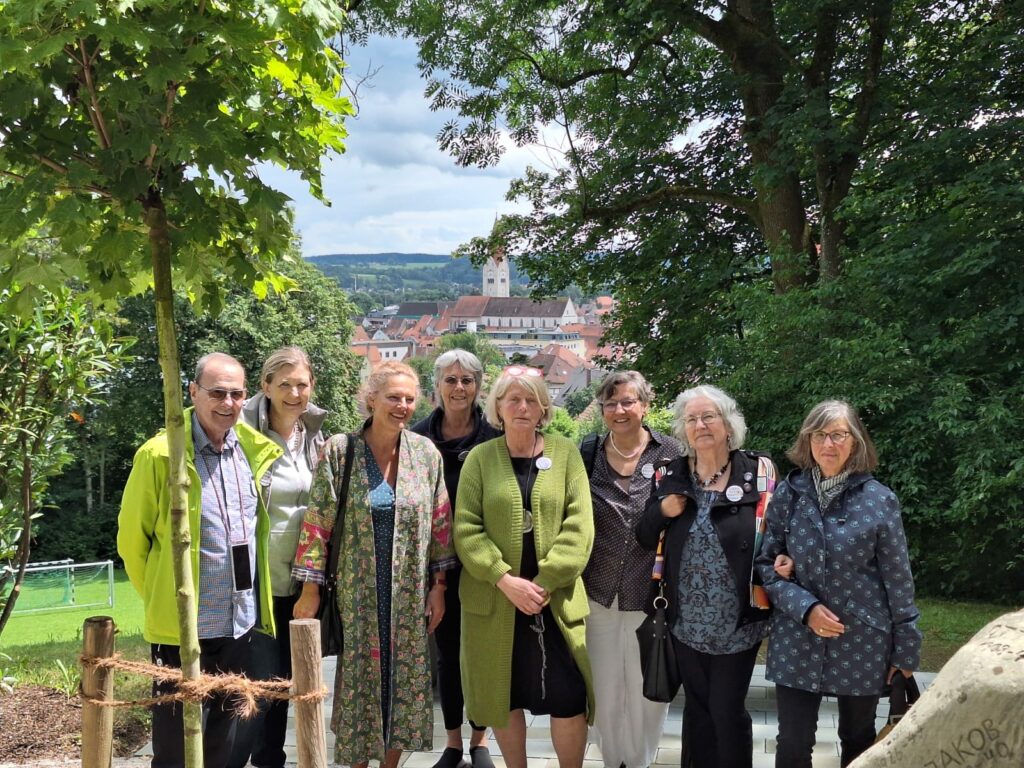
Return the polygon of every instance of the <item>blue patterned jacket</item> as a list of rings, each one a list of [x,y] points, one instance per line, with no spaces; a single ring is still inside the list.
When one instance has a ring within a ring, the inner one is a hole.
[[[914,602],[914,587],[898,500],[894,492],[866,473],[851,475],[846,487],[822,514],[810,473],[795,469],[777,488],[767,512],[768,529],[756,564],[775,609],[769,636],[767,678],[779,684],[808,691],[845,695],[874,695],[882,692],[889,665],[915,670],[919,662],[921,635],[916,625],[919,614]],[[811,607],[820,602],[837,615],[846,628],[842,636],[826,639],[815,635],[803,622]],[[773,563],[778,553],[787,553],[796,562],[792,580],[784,580],[774,572]]]

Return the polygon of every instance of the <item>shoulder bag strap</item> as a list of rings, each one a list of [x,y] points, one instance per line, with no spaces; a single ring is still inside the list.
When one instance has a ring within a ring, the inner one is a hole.
[[[328,566],[325,577],[333,582],[336,578],[341,538],[344,526],[346,506],[351,477],[354,454],[354,442],[352,434],[347,434],[346,439],[345,461],[341,491],[338,497],[336,517],[332,533],[329,551]]]
[[[580,448],[586,471],[588,477],[592,477],[598,449],[599,435],[595,433],[591,433],[585,437],[581,443]]]
[[[767,526],[766,511],[774,492],[776,481],[774,465],[767,456],[758,456],[757,485],[759,497],[755,512],[755,536],[753,550],[753,560],[759,555]],[[770,609],[770,603],[767,592],[761,584],[755,582],[755,571],[752,559],[750,585],[750,603],[751,607],[762,609]]]

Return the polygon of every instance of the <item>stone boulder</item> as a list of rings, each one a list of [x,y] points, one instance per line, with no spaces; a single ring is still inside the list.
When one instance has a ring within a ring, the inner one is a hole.
[[[950,659],[910,711],[888,736],[852,762],[851,768],[1024,768],[1024,609],[998,618],[985,627]],[[888,705],[883,698],[880,710]]]

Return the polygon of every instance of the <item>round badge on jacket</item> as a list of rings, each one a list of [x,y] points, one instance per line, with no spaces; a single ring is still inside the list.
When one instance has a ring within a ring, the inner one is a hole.
[[[737,502],[743,497],[743,491],[741,487],[737,485],[730,485],[725,492],[726,498],[731,502]]]

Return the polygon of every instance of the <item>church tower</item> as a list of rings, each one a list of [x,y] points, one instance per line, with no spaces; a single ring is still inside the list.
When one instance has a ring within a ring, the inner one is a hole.
[[[498,246],[484,265],[482,272],[482,295],[489,297],[510,297],[510,273],[508,260],[505,256],[503,247]]]

